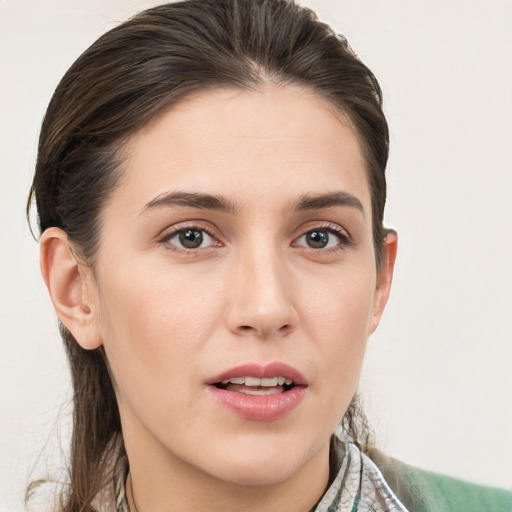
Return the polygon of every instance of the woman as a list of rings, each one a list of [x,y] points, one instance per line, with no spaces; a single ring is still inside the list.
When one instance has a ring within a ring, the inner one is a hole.
[[[34,186],[41,233],[41,268],[61,324],[73,375],[75,413],[69,489],[62,495],[62,510],[370,510],[469,510],[505,510],[512,500],[508,493],[477,488],[411,470],[371,449],[354,396],[368,336],[376,329],[389,294],[397,245],[396,233],[383,229],[388,132],[377,81],[342,40],[307,12],[288,2],[220,1],[193,0],[149,10],[104,35],[72,65],[53,96],[42,128]],[[341,440],[332,435],[342,417]]]

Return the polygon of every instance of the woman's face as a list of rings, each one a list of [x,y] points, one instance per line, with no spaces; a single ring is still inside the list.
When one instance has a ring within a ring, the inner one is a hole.
[[[83,294],[97,320],[92,336],[103,345],[112,370],[129,457],[149,466],[161,464],[180,466],[232,483],[267,484],[281,482],[328,451],[329,438],[350,402],[358,381],[367,338],[378,323],[390,284],[377,276],[372,238],[372,211],[364,159],[350,123],[323,100],[300,87],[266,87],[254,93],[229,90],[202,93],[180,103],[146,127],[128,143],[121,182],[103,211],[101,242],[94,271]]]

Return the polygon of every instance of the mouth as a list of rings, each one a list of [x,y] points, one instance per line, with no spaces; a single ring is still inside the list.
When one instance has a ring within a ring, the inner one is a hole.
[[[226,371],[207,382],[207,388],[218,403],[233,413],[246,419],[258,421],[272,421],[277,420],[285,416],[298,406],[306,394],[308,383],[301,373],[288,365],[276,362],[265,365],[247,364]]]
[[[256,396],[275,395],[289,391],[295,387],[294,381],[283,376],[278,376],[267,378],[260,378],[252,376],[242,376],[240,377],[230,377],[213,384],[218,389],[246,394]]]

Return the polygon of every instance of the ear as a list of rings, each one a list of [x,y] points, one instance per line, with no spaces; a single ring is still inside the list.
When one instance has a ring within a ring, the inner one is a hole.
[[[380,321],[386,304],[389,297],[393,275],[394,266],[396,258],[398,240],[397,233],[393,230],[388,230],[384,240],[384,244],[382,258],[381,266],[378,272],[377,279],[377,284],[375,294],[373,309],[373,314],[370,323],[369,336],[375,331]]]
[[[82,348],[90,350],[95,349],[102,345],[102,341],[95,316],[95,302],[94,292],[90,285],[93,278],[91,269],[84,264],[79,262],[72,250],[66,233],[61,229],[53,227],[45,230],[41,237],[40,244],[40,259],[41,271],[55,309],[60,320],[77,341]]]

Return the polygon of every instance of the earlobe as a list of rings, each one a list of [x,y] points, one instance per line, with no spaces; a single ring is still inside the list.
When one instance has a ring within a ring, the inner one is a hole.
[[[45,230],[41,237],[40,246],[40,259],[41,271],[55,309],[61,322],[71,333],[82,348],[90,350],[98,348],[102,343],[94,312],[92,291],[89,287],[88,279],[92,278],[88,274],[87,268],[79,263],[71,248],[67,235],[64,231],[58,228],[53,227]]]
[[[377,283],[374,302],[372,319],[371,319],[369,332],[370,336],[376,329],[379,323],[389,296],[392,282],[395,262],[397,253],[398,237],[396,231],[392,230],[388,230],[384,240],[384,244],[382,258],[382,262],[377,277]]]

